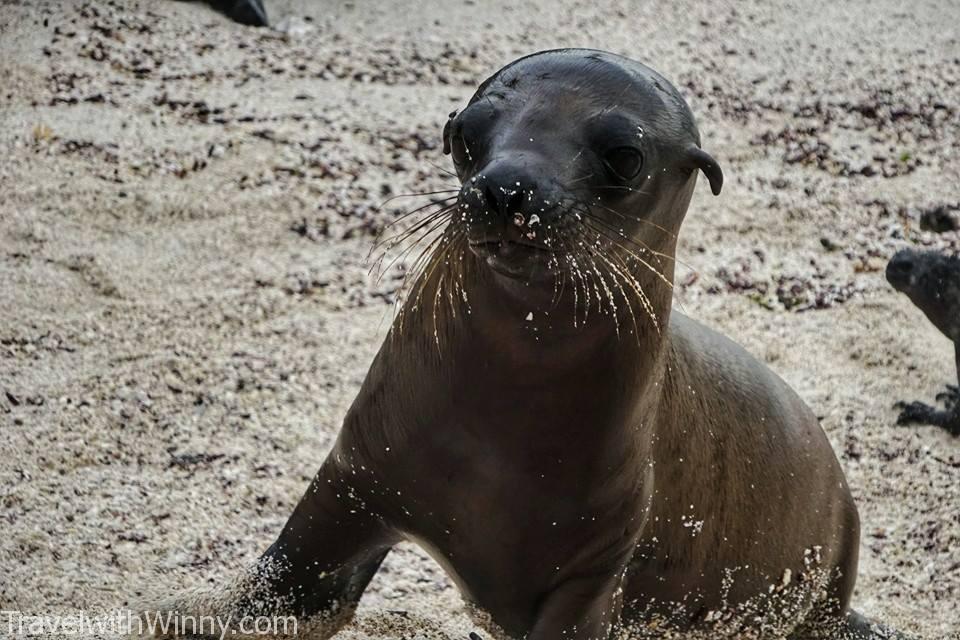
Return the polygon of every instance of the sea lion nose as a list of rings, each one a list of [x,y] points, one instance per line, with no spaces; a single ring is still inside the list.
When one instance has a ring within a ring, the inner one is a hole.
[[[512,164],[499,164],[481,173],[481,180],[480,191],[483,199],[482,206],[491,214],[502,220],[512,220],[517,214],[526,215],[534,202],[541,195],[542,189],[537,179],[529,172]]]
[[[509,218],[521,211],[525,200],[528,199],[527,193],[517,181],[514,186],[509,186],[500,184],[488,183],[484,186],[483,192],[487,208],[492,212],[503,218]]]
[[[908,250],[903,250],[894,255],[888,264],[886,270],[886,278],[893,286],[898,288],[909,283],[915,264],[914,254]]]

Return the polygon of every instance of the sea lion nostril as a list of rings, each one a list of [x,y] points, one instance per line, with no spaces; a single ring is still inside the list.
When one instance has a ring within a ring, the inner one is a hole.
[[[523,212],[536,191],[536,187],[529,181],[524,180],[510,179],[499,180],[495,179],[487,179],[484,185],[482,191],[486,205],[490,212],[494,213],[501,218],[512,218],[515,213]]]

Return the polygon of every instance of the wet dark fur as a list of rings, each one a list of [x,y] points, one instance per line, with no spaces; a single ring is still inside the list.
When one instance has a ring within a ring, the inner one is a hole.
[[[389,549],[400,540],[415,540],[447,570],[464,595],[512,637],[542,640],[607,638],[621,626],[639,638],[686,630],[704,637],[881,638],[887,635],[847,608],[856,577],[859,519],[841,469],[816,418],[784,382],[731,341],[671,309],[676,239],[700,171],[718,194],[724,178],[716,161],[703,150],[693,117],[679,93],[655,71],[625,58],[591,50],[560,50],[523,57],[484,82],[463,111],[452,116],[443,134],[461,183],[460,192],[431,208],[406,236],[428,243],[391,334],[380,349],[332,450],[282,532],[254,569],[215,599],[183,599],[169,608],[329,616],[328,635],[344,622]]]

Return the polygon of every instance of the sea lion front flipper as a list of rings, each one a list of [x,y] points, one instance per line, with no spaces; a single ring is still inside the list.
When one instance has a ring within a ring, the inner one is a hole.
[[[938,426],[946,430],[954,436],[960,435],[960,405],[955,405],[952,411],[942,411],[921,402],[916,401],[909,403],[902,402],[895,404],[896,409],[900,407],[901,411],[896,423],[901,426],[915,424]]]
[[[919,401],[908,402],[903,401],[895,403],[894,408],[901,410],[897,420],[897,425],[903,426],[915,424],[931,424],[934,419],[934,415],[939,412],[936,408]]]
[[[913,640],[904,634],[885,625],[872,620],[853,610],[849,610],[846,614],[807,628],[802,629],[790,635],[787,640]]]
[[[954,408],[960,401],[960,387],[947,384],[946,391],[939,393],[936,397],[937,401],[945,403],[948,409]]]
[[[601,573],[568,580],[562,583],[548,595],[538,614],[536,622],[531,632],[526,636],[526,640],[589,640],[609,637],[614,623],[619,620],[622,606],[618,580],[611,579],[610,575]]]
[[[257,565],[262,582],[269,595],[279,598],[279,606],[266,613],[289,613],[306,619],[328,616],[331,634],[349,620],[364,590],[397,539],[354,493],[345,474],[330,456],[324,464],[294,510],[276,541],[263,555]]]
[[[215,620],[233,637],[247,637],[243,629],[244,620],[260,617],[283,620],[285,625],[295,624],[296,633],[309,633],[310,637],[329,638],[351,619],[361,595],[397,538],[356,498],[342,471],[328,458],[295,509],[278,538],[252,567],[227,584],[184,591],[169,601],[145,609],[140,619]],[[184,623],[173,635],[180,637],[206,637]],[[171,637],[166,631],[161,637]]]

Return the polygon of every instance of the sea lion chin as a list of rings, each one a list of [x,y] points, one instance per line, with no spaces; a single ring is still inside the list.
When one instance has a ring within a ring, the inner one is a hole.
[[[537,53],[511,63],[483,82],[465,108],[449,118],[442,135],[461,184],[455,204],[432,214],[449,216],[347,415],[337,441],[278,538],[233,591],[202,606],[187,598],[173,608],[313,617],[328,636],[346,621],[388,551],[401,540],[415,541],[444,567],[471,607],[487,612],[492,628],[525,640],[603,640],[619,629],[643,637],[834,638],[895,638],[848,609],[856,576],[859,518],[840,466],[814,414],[780,378],[728,339],[670,309],[677,235],[701,172],[718,195],[724,180],[718,162],[703,149],[693,115],[676,89],[654,70],[626,58],[594,50],[572,49]]]

